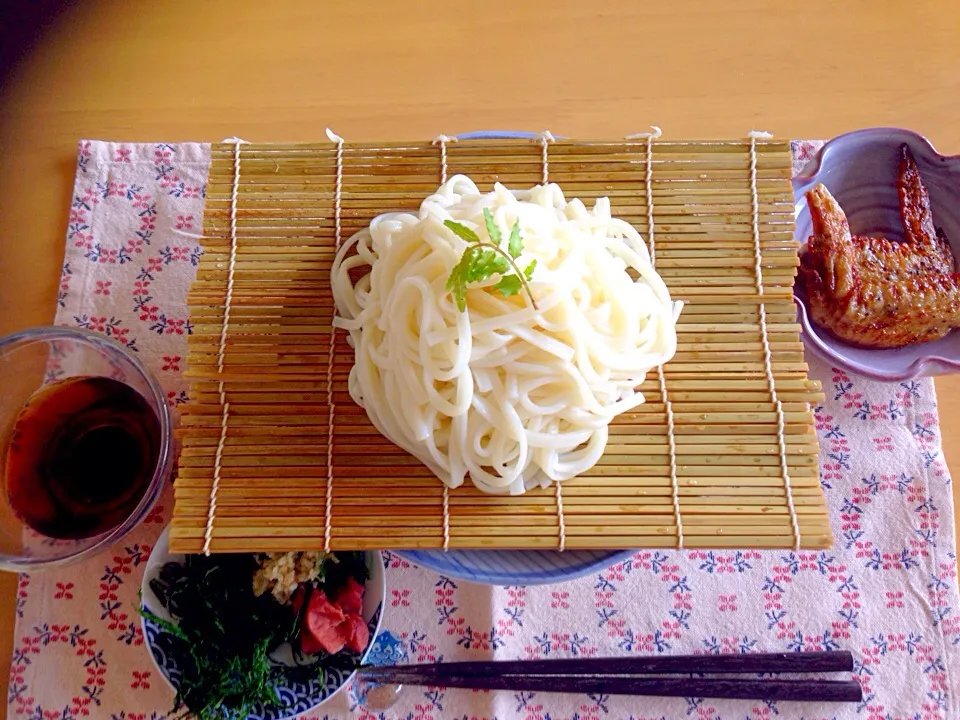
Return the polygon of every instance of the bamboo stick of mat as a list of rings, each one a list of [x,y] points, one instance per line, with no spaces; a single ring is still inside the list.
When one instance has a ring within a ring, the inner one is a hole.
[[[337,213],[337,144],[214,145],[204,221],[204,254],[190,295],[189,403],[183,407],[180,460],[171,543],[174,552],[197,552],[203,548],[218,448],[221,452],[217,507],[209,549],[240,552],[324,548],[328,488],[330,492],[330,542],[333,549],[440,548],[444,545],[444,487],[427,469],[381,437],[346,392],[352,352],[341,332],[330,338],[333,306],[328,277],[338,225],[343,240],[386,211],[415,211],[440,182],[440,149],[428,142],[344,143],[340,149],[340,205]],[[651,209],[656,239],[657,269],[685,308],[678,324],[678,353],[663,373],[673,413],[677,490],[672,489],[667,417],[655,371],[640,386],[648,403],[614,422],[606,455],[591,472],[562,484],[567,548],[676,547],[675,493],[687,548],[785,548],[794,545],[790,499],[805,549],[831,545],[829,519],[819,485],[813,407],[822,399],[819,384],[808,378],[791,295],[797,264],[788,142],[756,141],[755,173],[751,175],[749,141],[701,142],[653,140],[648,178],[646,141],[559,141],[549,146],[549,180],[585,202],[609,196],[614,214],[633,223],[645,238]],[[449,548],[551,549],[558,546],[557,505],[553,488],[514,497],[489,496],[467,486],[449,492]],[[467,173],[486,191],[496,180],[510,187],[529,187],[541,181],[543,147],[525,140],[451,142],[446,147],[448,175]],[[783,410],[783,456],[793,484],[789,499],[783,484],[775,406],[766,379],[760,313],[763,304],[774,385]],[[333,341],[334,463],[327,469],[327,355]],[[233,231],[236,239],[230,321],[225,335],[222,373],[219,364]],[[754,243],[761,249],[759,295],[754,274]],[[238,152],[240,157],[235,212],[232,198]],[[229,418],[222,427],[223,399],[229,404]]]

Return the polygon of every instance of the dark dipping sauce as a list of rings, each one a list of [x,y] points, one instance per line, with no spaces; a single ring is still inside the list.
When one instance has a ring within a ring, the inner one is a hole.
[[[144,496],[155,470],[159,454],[161,431],[157,414],[138,392],[124,383],[104,377],[75,377],[44,386],[30,398],[17,417],[8,449],[4,471],[4,481],[10,505],[19,518],[36,531],[53,539],[78,539],[91,537],[112,529],[124,521]]]

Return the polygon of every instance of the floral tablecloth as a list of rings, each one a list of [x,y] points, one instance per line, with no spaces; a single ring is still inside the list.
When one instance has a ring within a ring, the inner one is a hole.
[[[960,714],[960,619],[950,478],[942,456],[934,387],[930,379],[881,385],[811,361],[811,375],[823,381],[828,399],[815,413],[822,446],[821,470],[835,532],[835,549],[827,552],[637,552],[631,560],[584,579],[554,586],[491,588],[440,577],[388,552],[388,597],[383,626],[413,661],[643,654],[852,649],[866,700],[861,706],[776,704],[531,693],[487,693],[406,688],[396,708],[378,717],[424,720],[489,718],[534,720],[695,718],[699,720],[830,718],[957,720]],[[161,380],[173,409],[186,400],[183,368],[190,323],[184,298],[202,252],[199,245],[210,152],[208,144],[121,144],[80,142],[56,322],[96,330],[136,351]],[[173,506],[170,491],[138,530],[110,551],[79,566],[21,578],[8,701],[9,717],[21,720],[159,720],[169,716],[173,695],[145,648],[135,608],[143,565]],[[343,696],[309,717],[375,717]],[[794,143],[795,165],[801,165],[817,148],[815,143]]]

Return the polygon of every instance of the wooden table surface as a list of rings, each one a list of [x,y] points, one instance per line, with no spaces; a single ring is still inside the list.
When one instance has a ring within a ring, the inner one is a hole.
[[[79,4],[42,2],[42,29],[30,43],[0,36],[4,60],[27,48],[0,79],[0,334],[52,321],[78,138],[136,141],[218,140],[233,135],[256,141],[320,140],[327,125],[349,140],[425,138],[479,129],[545,129],[568,136],[617,138],[659,124],[668,138],[738,138],[757,128],[784,138],[826,138],[860,127],[884,125],[908,127],[927,135],[941,151],[960,153],[960,42],[960,3],[946,0],[905,3],[886,0],[715,3],[710,0],[672,0],[666,3],[492,0],[456,5],[443,0],[323,3],[187,2],[124,3],[89,0]],[[952,467],[960,457],[960,376],[937,380],[947,458]],[[13,576],[2,576],[0,599],[0,653],[9,653],[13,610]]]

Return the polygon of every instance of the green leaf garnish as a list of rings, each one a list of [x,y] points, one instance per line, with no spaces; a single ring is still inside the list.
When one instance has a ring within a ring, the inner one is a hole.
[[[505,274],[510,271],[510,263],[496,251],[490,248],[484,247],[477,254],[471,265],[467,278],[467,282],[481,282],[485,280],[495,273]]]
[[[170,634],[175,636],[183,640],[191,639],[175,624],[165,619],[160,617],[145,607],[141,605],[138,609],[139,614],[145,618],[152,621]]]
[[[528,281],[532,280],[532,277],[537,264],[537,259],[532,259],[530,263],[526,267],[523,272],[524,276]]]
[[[522,288],[522,282],[519,276],[515,275],[507,275],[502,277],[498,283],[493,287],[505,296],[511,296],[517,294]]]
[[[466,310],[466,288],[473,264],[480,250],[480,245],[472,245],[465,250],[461,259],[451,272],[446,284],[446,289],[451,291],[459,309],[462,312]]]
[[[465,241],[469,243],[479,243],[480,239],[476,232],[464,225],[455,221],[448,219],[444,221],[444,225],[450,229]]]
[[[516,221],[512,227],[508,242],[508,252],[512,258],[517,259],[523,251],[523,244],[520,235],[520,230],[519,221]]]
[[[486,227],[490,240],[492,243],[499,246],[502,241],[502,237],[499,229],[496,224],[492,215],[488,208],[483,208],[483,214]]]
[[[466,311],[466,294],[468,284],[483,281],[498,273],[501,279],[492,287],[506,297],[519,293],[521,289],[525,290],[534,309],[539,309],[528,284],[537,265],[535,258],[521,271],[515,262],[524,249],[518,220],[512,226],[506,251],[501,247],[502,235],[489,209],[484,208],[483,215],[490,241],[482,241],[474,231],[462,224],[448,219],[444,221],[444,225],[469,244],[458,262],[452,269],[446,283],[446,289],[451,292],[459,311]]]

